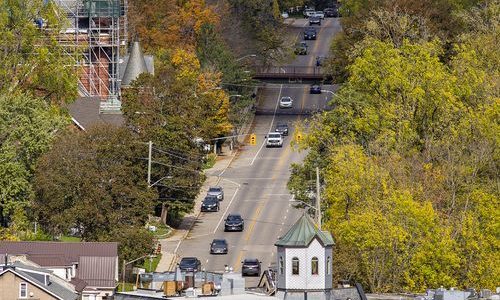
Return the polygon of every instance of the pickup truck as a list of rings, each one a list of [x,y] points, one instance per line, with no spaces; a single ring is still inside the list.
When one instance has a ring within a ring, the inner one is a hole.
[[[269,132],[267,136],[266,137],[266,148],[273,147],[282,147],[283,145],[283,138],[281,133],[277,132]]]

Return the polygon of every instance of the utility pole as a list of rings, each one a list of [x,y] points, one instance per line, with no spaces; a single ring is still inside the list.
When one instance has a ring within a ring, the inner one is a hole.
[[[316,167],[316,218],[317,220],[318,228],[321,229],[321,205],[320,188],[319,171],[319,167]]]
[[[148,144],[149,148],[148,157],[148,170],[147,179],[148,187],[150,187],[151,183],[151,173],[152,155],[152,141],[149,141]]]

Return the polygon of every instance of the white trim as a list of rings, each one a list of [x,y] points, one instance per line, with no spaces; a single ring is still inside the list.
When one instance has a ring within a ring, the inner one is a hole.
[[[16,272],[10,268],[7,268],[0,272],[0,276],[1,276],[7,272],[11,272],[15,275],[32,284],[43,290],[56,298],[61,300],[65,300],[58,295],[46,289],[44,286],[37,283]]]
[[[81,122],[80,124],[74,117],[71,117],[71,119],[76,126],[80,129],[84,131],[86,131],[86,130],[82,124],[81,126]]]
[[[27,299],[28,297],[28,284],[26,282],[23,282],[19,283],[19,298],[22,299]],[[23,291],[23,285],[24,287],[24,297],[22,293]]]

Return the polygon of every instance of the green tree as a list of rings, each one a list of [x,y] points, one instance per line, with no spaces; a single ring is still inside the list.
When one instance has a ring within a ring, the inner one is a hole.
[[[64,53],[64,48],[57,42],[57,37],[64,25],[61,17],[65,15],[51,0],[46,4],[40,1],[1,0],[0,6],[0,92],[11,93],[18,91],[28,91],[49,101],[64,103],[72,101],[77,95],[77,82],[75,69],[69,66],[74,65],[73,58]],[[44,21],[42,28],[38,27],[36,21]]]
[[[35,188],[36,194],[32,208],[39,223],[52,235],[65,234],[72,228],[78,228],[84,241],[109,240],[112,233],[119,233],[122,228],[143,226],[152,210],[152,201],[155,197],[155,192],[147,188],[146,177],[146,162],[141,159],[147,152],[147,147],[137,141],[127,128],[117,128],[107,125],[93,127],[88,132],[66,132],[59,137],[51,150],[40,159],[36,173]]]
[[[25,94],[18,94],[8,95],[0,93],[0,218],[4,226],[13,221],[22,229],[24,221],[24,213],[33,195],[33,188],[31,183],[36,167],[37,159],[49,149],[56,132],[66,126],[69,120],[63,116],[58,108],[39,99]],[[17,220],[13,220],[13,216],[18,216]]]

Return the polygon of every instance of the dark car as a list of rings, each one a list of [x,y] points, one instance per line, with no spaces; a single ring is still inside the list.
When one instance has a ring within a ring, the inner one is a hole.
[[[338,8],[336,7],[330,7],[332,8],[328,8],[324,9],[324,13],[325,17],[339,17],[339,15]]]
[[[306,43],[304,42],[300,42],[295,45],[295,48],[294,53],[297,55],[307,55],[308,51],[308,47]]]
[[[182,258],[179,264],[179,268],[183,271],[192,272],[196,272],[200,270],[201,268],[201,263],[199,259],[195,257],[186,257]]]
[[[315,28],[311,27],[304,29],[304,40],[316,40],[317,34],[317,32]]]
[[[210,254],[227,254],[228,252],[228,245],[226,240],[224,239],[214,239],[210,245]]]
[[[218,186],[212,186],[214,187],[210,187],[207,193],[207,195],[211,196],[215,196],[218,200],[222,201],[224,198],[224,192],[222,187]]]
[[[219,200],[214,196],[206,196],[201,205],[201,211],[204,212],[215,211],[215,212],[219,211],[220,207]]]
[[[243,261],[242,262],[242,269],[241,267],[242,272],[242,276],[249,276],[251,275],[256,276],[260,276],[261,270],[261,262],[257,259],[248,258]]]
[[[316,58],[316,66],[318,67],[323,66],[324,63],[327,58],[328,57],[318,56]]]
[[[309,25],[321,25],[321,18],[318,16],[311,16],[309,19]]]
[[[310,90],[310,94],[320,94],[322,93],[321,86],[317,84],[313,84],[312,86],[311,84]]]
[[[225,220],[225,231],[243,231],[244,229],[244,221],[241,216],[242,215],[236,214],[229,214]]]
[[[284,123],[279,123],[276,125],[275,132],[281,133],[281,135],[286,136],[288,136],[289,128],[288,129],[288,124]]]

